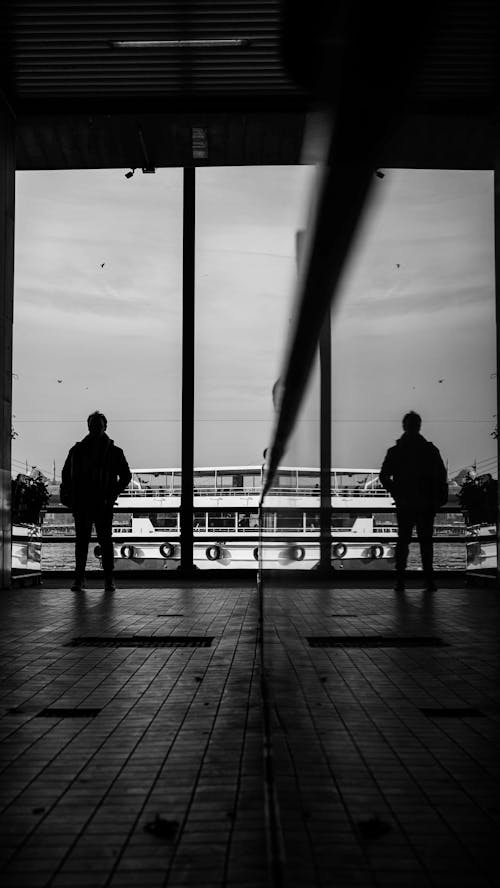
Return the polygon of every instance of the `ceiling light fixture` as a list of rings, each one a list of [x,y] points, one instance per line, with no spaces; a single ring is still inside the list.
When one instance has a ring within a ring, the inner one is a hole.
[[[121,49],[146,48],[158,49],[165,48],[219,48],[244,47],[249,46],[251,42],[249,38],[224,38],[216,39],[152,40],[115,40],[111,41],[111,47]]]

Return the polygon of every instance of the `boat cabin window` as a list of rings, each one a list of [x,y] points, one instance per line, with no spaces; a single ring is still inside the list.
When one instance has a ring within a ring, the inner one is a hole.
[[[206,511],[195,510],[193,516],[193,529],[199,531],[206,531]]]
[[[211,510],[208,514],[208,524],[209,530],[218,530],[225,531],[229,530],[233,531],[236,530],[236,515],[234,511],[230,510]]]
[[[138,481],[141,489],[154,490],[162,489],[163,491],[167,486],[167,477],[165,472],[161,473],[147,472],[142,472],[133,477]]]
[[[319,530],[320,526],[320,515],[319,511],[313,511],[309,510],[304,513],[305,517],[305,526],[306,530]]]
[[[215,471],[211,472],[203,472],[203,473],[195,471],[194,476],[194,485],[195,489],[203,489],[207,491],[207,492],[215,490]]]
[[[386,512],[384,513],[373,513],[373,524],[374,528],[381,527],[391,527],[397,525],[396,512]]]
[[[243,482],[241,486],[247,489],[252,488],[260,489],[262,481],[261,480],[261,472],[257,470],[253,472],[244,472],[242,476]]]
[[[289,509],[285,510],[277,510],[276,515],[276,527],[277,531],[284,531],[288,530],[299,531],[303,530],[303,514],[302,510],[294,510]]]
[[[297,487],[297,475],[296,471],[288,470],[279,470],[273,481],[273,488],[282,488],[291,489],[295,491]]]
[[[217,472],[217,490],[232,490],[233,484],[233,475],[226,473],[221,473]]]
[[[317,489],[319,491],[320,481],[319,472],[313,473],[305,473],[298,471],[298,485],[299,489],[304,489],[306,488],[313,491]]]
[[[369,483],[372,478],[372,473],[368,472],[335,472],[335,487],[337,492],[347,495],[362,495],[365,491],[369,491],[370,487]]]
[[[256,530],[259,526],[259,521],[258,512],[244,511],[238,511],[238,529],[252,529]]]
[[[148,517],[155,528],[177,529],[178,513],[176,512],[149,512]],[[137,517],[144,517],[144,513],[138,513]]]
[[[336,512],[338,511],[332,513],[331,520],[331,528],[351,528],[353,525],[356,517],[356,513],[347,511],[343,512]]]
[[[125,529],[130,530],[132,527],[132,513],[119,511],[115,513],[113,517],[113,521],[112,525],[114,530],[117,529]]]

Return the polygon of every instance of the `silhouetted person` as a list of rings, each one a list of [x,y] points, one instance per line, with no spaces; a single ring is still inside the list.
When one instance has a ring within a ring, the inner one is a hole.
[[[84,586],[85,571],[89,544],[94,523],[101,552],[106,591],[114,591],[113,575],[114,559],[112,532],[113,506],[118,495],[124,490],[131,479],[131,473],[123,451],[106,435],[107,421],[104,415],[96,411],[87,420],[89,434],[70,449],[62,471],[60,493],[61,502],[71,510],[74,516],[76,540],[75,549],[75,576],[72,591],[81,591]]]
[[[446,470],[437,447],[420,435],[421,417],[412,410],[403,417],[404,432],[395,445],[388,450],[380,474],[380,480],[383,486],[395,499],[398,528],[398,538],[395,555],[396,581],[396,591],[404,591],[405,573],[413,527],[416,526],[427,592],[436,590],[433,571],[433,525],[436,512],[448,500],[448,490]]]

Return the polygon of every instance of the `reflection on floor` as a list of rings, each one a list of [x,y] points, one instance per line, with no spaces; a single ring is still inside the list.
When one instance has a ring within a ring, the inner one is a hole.
[[[2,593],[0,605],[2,623],[0,880],[3,886],[84,886],[199,886],[203,888],[274,885],[349,888],[356,886],[461,886],[469,888],[499,884],[496,846],[500,815],[500,745],[499,674],[496,670],[499,606],[495,589],[444,588],[428,597],[415,587],[399,597],[388,588],[332,587],[327,583],[265,584],[264,661],[271,702],[276,829],[266,812],[263,773],[263,727],[258,644],[258,600],[251,581],[230,585],[203,578],[200,582],[138,588],[125,580],[114,594],[102,592],[96,579],[85,594],[54,585]],[[73,640],[100,635],[89,647]],[[170,646],[173,634],[183,645]]]

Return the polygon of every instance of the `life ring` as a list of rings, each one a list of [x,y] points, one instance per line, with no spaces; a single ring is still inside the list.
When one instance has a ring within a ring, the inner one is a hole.
[[[302,561],[305,556],[305,549],[301,546],[292,546],[290,554],[292,559],[296,561]]]
[[[134,546],[130,545],[123,545],[120,550],[120,555],[124,558],[132,559],[134,556]]]
[[[221,546],[217,545],[212,545],[206,548],[206,556],[208,560],[215,561],[219,560],[222,556],[222,550]]]
[[[347,547],[345,543],[341,542],[334,545],[333,550],[333,554],[335,558],[341,559],[346,555],[347,551]]]
[[[159,548],[160,553],[163,558],[169,558],[173,557],[175,550],[173,544],[169,543],[162,543]]]
[[[96,545],[94,549],[94,553],[95,557],[100,558],[102,554],[101,546],[100,545]]]
[[[259,549],[256,545],[253,550],[253,556],[256,561],[258,561],[259,557]]]
[[[384,547],[380,544],[375,544],[370,547],[370,553],[373,559],[379,559],[383,557],[384,553]]]

